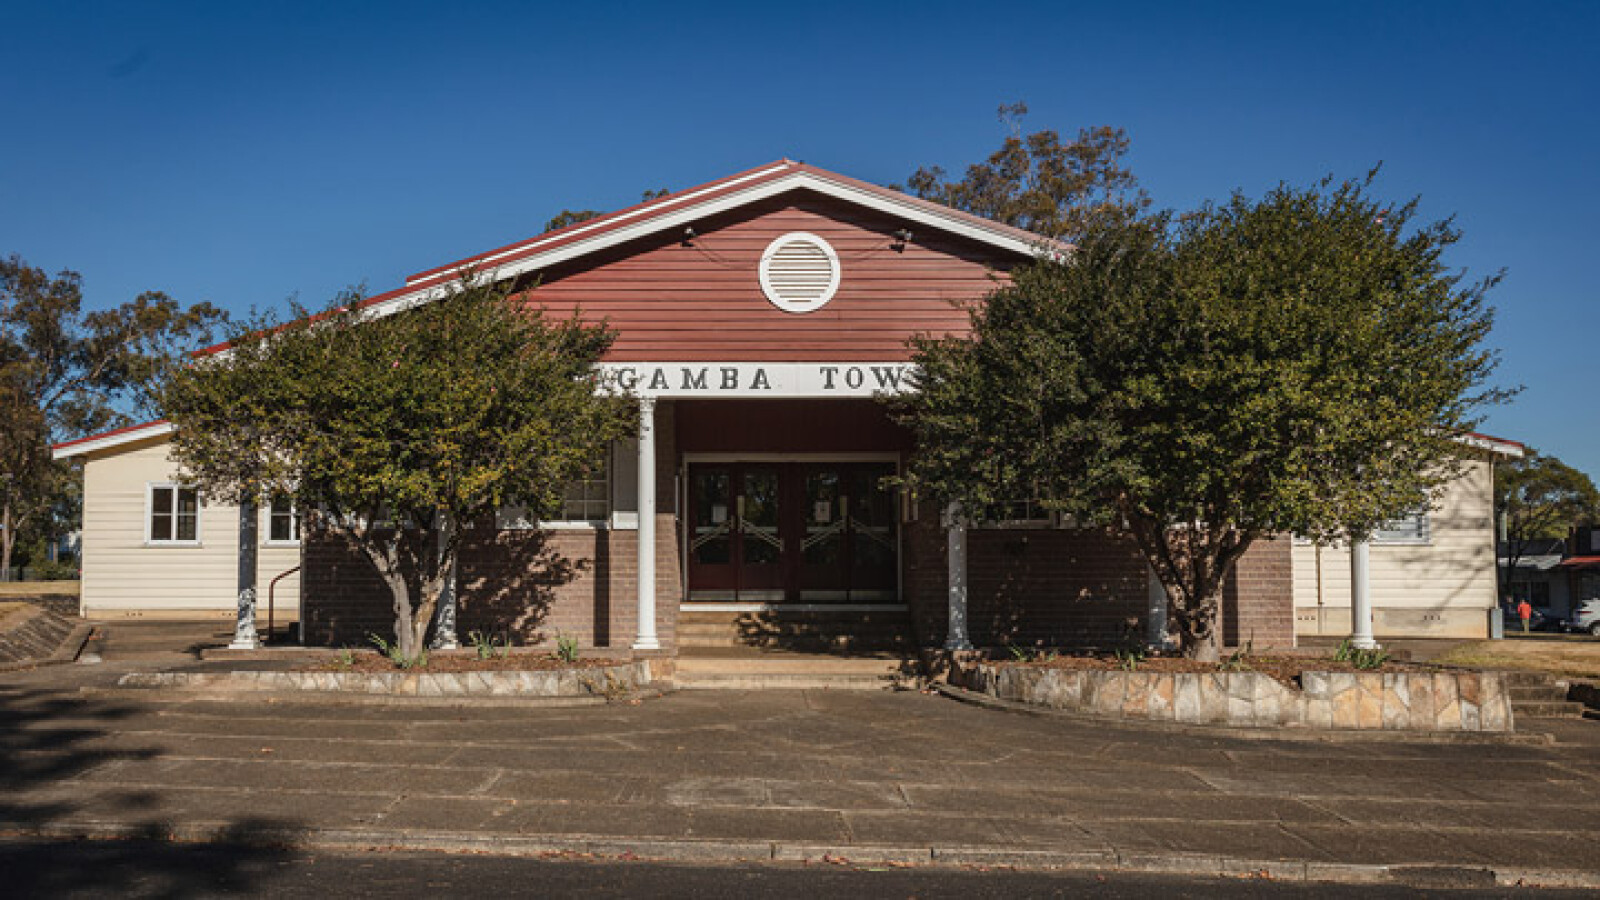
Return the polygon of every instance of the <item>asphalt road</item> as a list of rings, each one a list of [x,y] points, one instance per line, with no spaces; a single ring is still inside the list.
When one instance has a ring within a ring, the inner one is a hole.
[[[1457,889],[1289,883],[1258,879],[1183,878],[1125,873],[1061,872],[788,864],[706,866],[658,863],[373,852],[355,854],[307,853],[222,845],[199,846],[137,841],[69,842],[0,842],[1,893],[10,898],[84,898],[113,896],[131,898],[266,897],[285,898],[460,896],[549,896],[686,898],[879,897],[975,900],[1028,897],[1147,898],[1298,898],[1355,896],[1377,898],[1439,896],[1452,898],[1523,897],[1560,898],[1593,895],[1572,891],[1542,891],[1525,888]]]

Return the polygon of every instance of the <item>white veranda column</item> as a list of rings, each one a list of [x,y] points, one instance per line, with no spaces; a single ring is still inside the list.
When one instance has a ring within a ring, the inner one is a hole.
[[[236,630],[228,649],[249,650],[259,649],[261,645],[255,624],[257,589],[258,506],[253,498],[242,499],[239,508]]]
[[[966,525],[962,504],[953,501],[945,511],[945,523],[947,534],[948,566],[948,624],[946,650],[973,650],[967,626],[967,572]]]
[[[655,650],[661,648],[656,633],[656,489],[655,428],[654,424],[655,398],[639,398],[639,424],[637,464],[638,524],[637,596],[638,618],[637,634],[633,650]]]
[[[1146,641],[1149,646],[1158,650],[1169,649],[1168,620],[1168,597],[1164,586],[1153,568],[1147,565],[1147,630]]]
[[[1352,618],[1350,640],[1351,646],[1361,649],[1373,649],[1379,646],[1374,637],[1370,587],[1369,545],[1366,539],[1351,541],[1351,614]]]
[[[435,634],[432,648],[440,650],[451,650],[459,648],[459,640],[456,631],[457,601],[457,562],[452,560],[442,585],[435,618]],[[441,515],[439,521],[438,536],[438,552],[442,553],[449,539],[452,524]]]

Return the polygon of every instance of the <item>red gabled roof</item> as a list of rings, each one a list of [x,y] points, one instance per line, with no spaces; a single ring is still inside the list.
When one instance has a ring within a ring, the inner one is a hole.
[[[943,216],[964,220],[976,226],[1034,244],[1061,244],[1033,233],[894,190],[788,159],[781,159],[769,165],[753,168],[720,179],[644,202],[415,274],[407,278],[407,288],[416,288],[454,278],[461,270],[492,262],[500,265],[601,235],[620,227],[785,178],[798,173],[806,173],[899,203],[912,205]]]
[[[976,229],[992,237],[1015,245],[1067,249],[1067,244],[933,202],[785,158],[769,165],[758,167],[648,201],[408,276],[405,286],[362,299],[360,308],[374,307],[389,301],[433,290],[452,282],[465,269],[513,264],[529,258],[606,236],[618,230],[689,209],[741,192],[750,191],[798,175],[807,175],[841,188],[858,191],[926,215],[935,216],[957,227]],[[204,356],[226,350],[231,344],[224,342],[192,352],[191,356]]]
[[[52,450],[59,450],[80,444],[126,433],[146,429],[157,425],[168,424],[166,419],[158,419],[142,423],[122,427],[52,445]]]
[[[1522,450],[1526,450],[1526,446],[1524,443],[1477,432],[1467,432],[1468,436],[1496,443],[1508,445]]]
[[[176,428],[167,419],[159,419],[122,427],[51,445],[52,454],[57,460],[126,443],[169,434]]]

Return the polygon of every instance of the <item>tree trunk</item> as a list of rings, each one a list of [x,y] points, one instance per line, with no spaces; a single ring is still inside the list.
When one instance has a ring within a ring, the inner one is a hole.
[[[395,645],[400,655],[406,659],[413,659],[420,644],[415,638],[412,622],[412,606],[409,587],[403,577],[397,572],[380,571],[391,592],[392,606],[395,617],[394,629],[395,637]]]
[[[1185,607],[1171,603],[1169,615],[1176,620],[1181,652],[1185,657],[1201,662],[1217,662],[1220,658],[1220,645],[1221,593],[1220,584],[1209,589],[1195,606]]]
[[[8,500],[0,514],[0,581],[10,580],[11,561],[16,538],[16,527],[12,520],[12,509]]]

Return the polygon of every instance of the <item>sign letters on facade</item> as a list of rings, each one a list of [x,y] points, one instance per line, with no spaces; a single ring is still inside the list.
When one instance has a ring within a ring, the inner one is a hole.
[[[897,393],[910,389],[911,365],[904,363],[782,363],[762,364],[740,363],[608,363],[601,366],[603,382],[642,396],[670,397],[697,396],[835,397],[870,396],[880,393]]]

